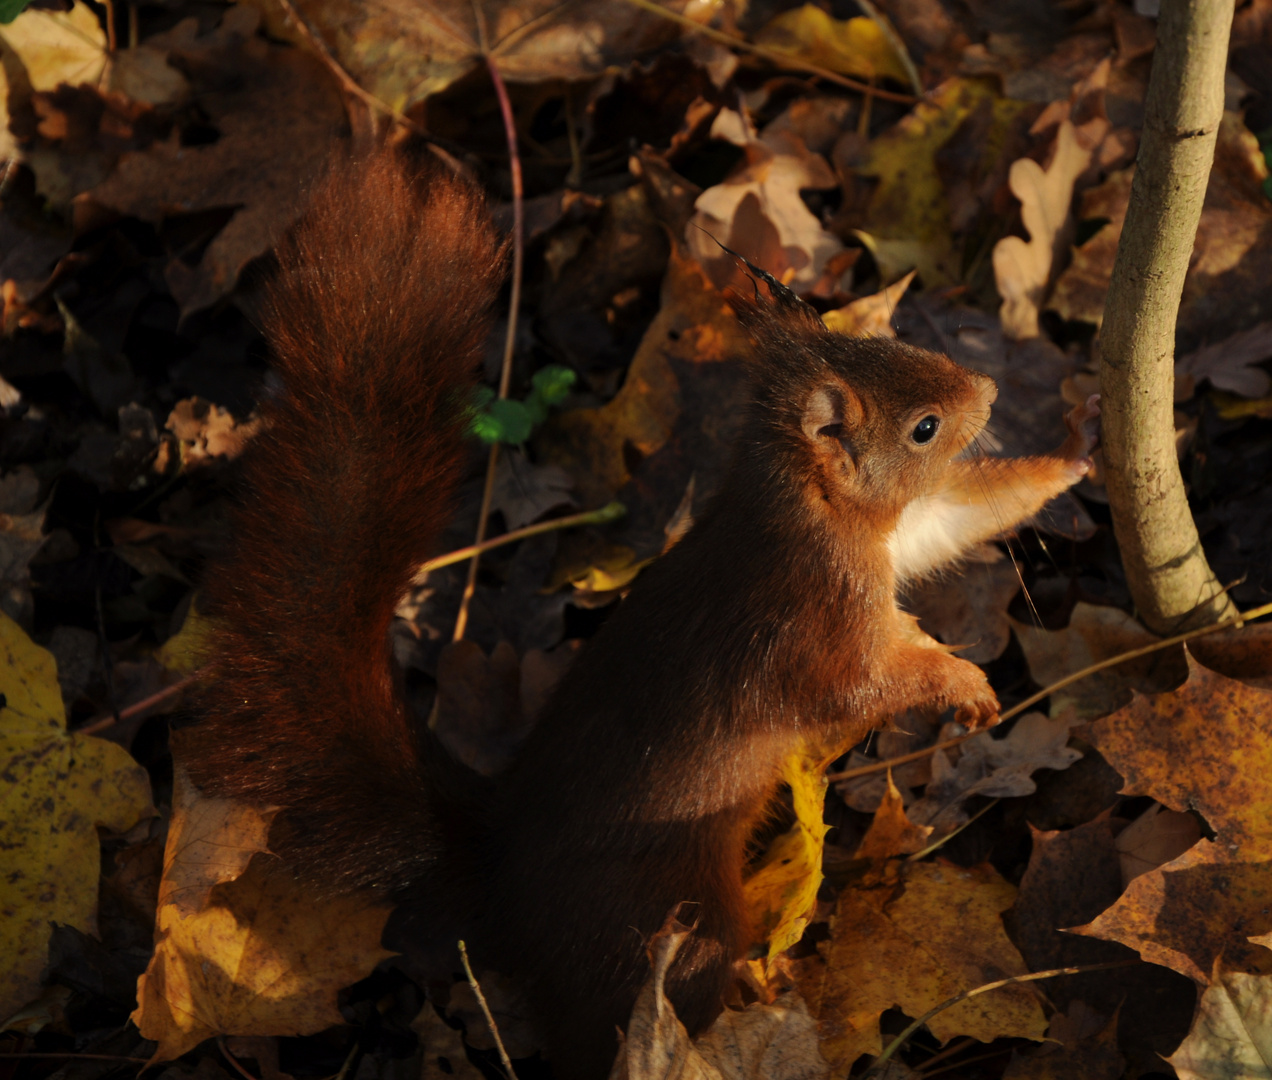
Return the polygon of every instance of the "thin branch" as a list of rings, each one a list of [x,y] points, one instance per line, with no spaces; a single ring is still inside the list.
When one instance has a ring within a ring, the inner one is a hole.
[[[1189,505],[1178,461],[1174,419],[1174,359],[1179,306],[1194,246],[1224,107],[1229,34],[1234,12],[1234,0],[1164,0],[1158,25],[1141,140],[1126,214],[1106,296],[1101,330],[1102,442],[1110,512],[1123,567],[1138,616],[1150,630],[1158,634],[1211,622],[1236,610],[1208,564]]]
[[[200,678],[201,670],[195,672],[132,705],[120,710],[117,716],[108,715],[95,718],[76,730],[75,734],[93,735],[125,720],[130,719],[165,701],[178,695]]]
[[[993,990],[1017,984],[1062,976],[1133,966],[1144,962],[1138,959],[1133,959],[1051,969],[1012,977],[985,984],[954,996],[942,1002],[915,1020],[884,1049],[864,1075],[868,1077],[878,1075],[879,1068],[897,1052],[913,1034],[937,1014],[962,1002]]]
[[[66,1059],[128,1062],[146,1065],[150,1063],[152,1059],[120,1055],[72,1052],[20,1052],[0,1052],[0,1059],[35,1059],[66,1060]]]
[[[417,576],[421,576],[431,571],[463,561],[490,550],[532,536],[582,525],[610,523],[624,517],[627,508],[620,502],[616,500],[601,508],[530,525],[447,553],[427,561],[420,566]]]
[[[684,26],[693,31],[732,47],[757,55],[779,67],[803,71],[855,91],[882,99],[912,105],[921,99],[913,95],[883,90],[775,50],[769,49],[701,24],[678,13],[668,10],[652,0],[625,0],[630,4]]]
[[[524,203],[522,174],[514,116],[507,90],[494,58],[486,52],[486,63],[499,104],[507,141],[513,201],[513,265],[508,317],[498,396],[503,400],[509,393],[522,282],[523,264]],[[474,548],[485,541],[500,450],[499,442],[491,445],[486,472]],[[466,629],[471,601],[475,591],[480,559],[480,552],[473,554],[455,625],[453,640],[462,640]],[[485,50],[485,27],[480,8],[476,6],[477,24]]]
[[[1100,661],[1060,680],[1032,695],[1002,715],[999,722],[1005,722],[1057,691],[1094,673],[1125,662],[1217,631],[1272,614],[1272,603],[1238,614],[1209,626],[1177,635]],[[877,761],[867,765],[827,775],[827,780],[833,782],[861,777],[925,758],[940,750],[955,746],[988,730],[982,728],[911,753]]]
[[[510,1058],[505,1048],[491,1011],[470,964],[464,940],[459,940],[458,946],[463,966],[468,982],[476,997],[485,1019],[489,1030],[496,1044],[503,1065],[510,1080],[517,1080]]]
[[[246,1070],[242,1065],[230,1052],[226,1044],[224,1035],[217,1035],[217,1045],[223,1056],[237,1073],[246,1080],[258,1080],[255,1076]]]
[[[287,17],[297,28],[316,54],[324,63],[344,89],[374,111],[384,113],[416,134],[427,137],[427,131],[400,111],[361,87],[343,67],[329,49],[325,42],[293,4],[291,0],[277,0]]]

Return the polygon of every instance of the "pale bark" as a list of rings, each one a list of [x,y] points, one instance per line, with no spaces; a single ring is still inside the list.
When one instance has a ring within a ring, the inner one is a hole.
[[[1235,614],[1235,609],[1207,564],[1186,497],[1176,454],[1173,413],[1175,330],[1181,293],[1199,221],[1223,109],[1228,40],[1234,12],[1234,0],[1163,0],[1146,106],[1146,114],[1129,205],[1113,269],[1100,336],[1104,459],[1114,528],[1130,590],[1140,618],[1154,632],[1172,634]]]

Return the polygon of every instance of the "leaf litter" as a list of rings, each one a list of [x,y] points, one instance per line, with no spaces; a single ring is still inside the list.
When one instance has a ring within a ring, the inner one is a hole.
[[[407,1039],[423,1075],[470,1075],[490,1043],[463,983],[433,982],[406,958],[382,965],[385,910],[322,906],[268,867],[268,818],[191,800],[171,768],[163,714],[181,699],[163,685],[198,668],[200,616],[186,617],[202,557],[222,543],[228,465],[254,433],[252,404],[268,388],[250,315],[259,276],[324,160],[379,124],[428,133],[505,203],[511,189],[486,56],[507,81],[520,132],[533,238],[517,344],[516,400],[547,364],[567,365],[578,378],[498,475],[496,529],[623,501],[622,521],[535,537],[487,554],[463,648],[446,648],[465,568],[433,570],[401,605],[393,641],[410,703],[464,759],[497,777],[570,659],[636,577],[703,512],[727,465],[744,391],[736,359],[745,344],[728,302],[740,279],[712,235],[794,286],[842,333],[884,335],[943,351],[994,376],[1001,389],[982,452],[1034,453],[1058,442],[1065,394],[1092,392],[1102,303],[1127,197],[1156,25],[1122,2],[1032,12],[893,0],[840,19],[813,5],[675,5],[714,37],[632,4],[409,4],[353,10],[325,0],[226,6],[115,9],[113,28],[86,3],[35,6],[5,26],[0,208],[5,348],[0,353],[0,570],[16,655],[58,658],[13,663],[0,728],[13,741],[34,721],[84,769],[122,777],[123,802],[77,810],[111,827],[102,850],[90,824],[46,864],[66,882],[69,933],[29,935],[0,1012],[42,1045],[171,1058],[221,1033],[269,1080],[285,1034],[320,1061],[324,1027],[355,1021],[364,1050],[359,1075],[387,1072]],[[960,733],[940,717],[909,715],[844,755],[835,770],[919,755],[823,792],[824,746],[789,764],[790,805],[750,878],[756,921],[766,930],[718,1026],[691,1043],[658,988],[683,927],[651,941],[652,971],[617,1067],[628,1075],[777,1076],[859,1075],[908,1021],[952,997],[1011,975],[1124,960],[1129,967],[1003,987],[936,1013],[887,1063],[886,1074],[1130,1077],[1172,1066],[1181,1077],[1228,1077],[1267,1059],[1268,795],[1262,778],[1272,635],[1256,624],[1123,663],[1061,690],[1007,727],[937,750]],[[1266,535],[1269,370],[1265,87],[1234,79],[1181,313],[1176,365],[1182,460],[1208,552],[1245,606],[1269,600],[1259,561]],[[956,572],[911,586],[904,599],[924,630],[986,668],[1005,706],[1087,665],[1156,640],[1134,621],[1099,489],[1086,485]],[[1261,2],[1238,13],[1232,67],[1250,80],[1272,45]],[[536,1047],[497,972],[480,973],[519,1056]],[[19,828],[43,827],[68,809],[35,807],[35,773],[16,787]],[[444,544],[471,544],[481,483],[474,474]],[[800,63],[875,85],[880,97],[810,77]],[[109,1045],[99,1033],[136,1006],[140,1029]],[[90,955],[123,973],[111,986],[82,979]],[[157,693],[156,715],[115,723],[114,712]],[[167,817],[142,826],[146,772]],[[158,900],[151,871],[165,830],[169,850]],[[48,925],[11,882],[4,902]],[[158,913],[157,946],[128,929]],[[69,986],[82,1003],[59,1013]]]

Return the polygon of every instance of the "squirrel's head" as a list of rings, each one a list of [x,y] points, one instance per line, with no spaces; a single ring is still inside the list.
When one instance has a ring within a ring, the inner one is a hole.
[[[798,485],[813,512],[846,521],[867,519],[883,530],[891,529],[904,506],[938,487],[951,459],[965,450],[985,426],[998,391],[992,380],[941,355],[887,338],[853,338],[828,329],[815,311],[769,278],[769,295],[735,305],[757,344],[752,362],[758,431],[779,482]]]

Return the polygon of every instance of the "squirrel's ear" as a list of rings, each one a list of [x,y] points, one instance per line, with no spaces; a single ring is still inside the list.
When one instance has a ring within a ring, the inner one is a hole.
[[[863,414],[861,404],[855,393],[846,386],[821,384],[813,387],[805,400],[801,425],[804,435],[812,442],[825,438],[842,439],[858,425]]]

